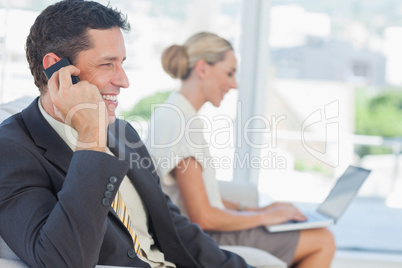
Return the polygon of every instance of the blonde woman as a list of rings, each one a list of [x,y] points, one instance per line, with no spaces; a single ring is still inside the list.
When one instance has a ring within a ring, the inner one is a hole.
[[[292,220],[305,220],[305,216],[290,203],[276,203],[263,207],[244,207],[240,204],[223,200],[220,195],[215,176],[215,170],[211,165],[199,160],[211,158],[207,143],[201,130],[206,128],[196,113],[208,101],[218,108],[226,92],[237,87],[236,76],[237,62],[231,43],[215,34],[203,32],[190,37],[183,45],[172,45],[165,50],[162,56],[162,64],[165,71],[174,78],[181,79],[181,87],[179,92],[174,92],[163,105],[156,109],[151,119],[151,129],[147,145],[156,163],[164,190],[179,207],[184,215],[188,216],[191,221],[196,223],[220,245],[240,245],[260,248],[278,257],[293,267],[322,268],[329,267],[335,251],[334,239],[330,231],[326,228],[290,232],[270,233],[263,227]]]

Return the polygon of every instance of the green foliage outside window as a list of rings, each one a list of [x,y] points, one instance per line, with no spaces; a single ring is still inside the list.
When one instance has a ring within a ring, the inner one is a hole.
[[[152,105],[157,105],[153,108],[155,108],[159,105],[165,102],[165,101],[171,93],[173,91],[161,91],[163,92],[158,92],[142,99],[136,104],[135,104],[133,108],[127,111],[123,111],[122,114],[125,118],[129,118],[133,116],[138,116],[145,120],[145,121],[149,121],[152,113]]]
[[[375,96],[371,97],[366,94],[366,90],[357,90],[356,95],[356,127],[355,134],[366,135],[379,136],[387,138],[398,138],[402,137],[402,90],[387,90]],[[357,153],[361,156],[368,154],[388,154],[392,152],[391,148],[387,148],[368,146],[358,146]]]

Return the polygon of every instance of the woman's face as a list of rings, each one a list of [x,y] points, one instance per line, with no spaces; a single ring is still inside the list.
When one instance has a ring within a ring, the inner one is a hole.
[[[237,88],[236,73],[237,61],[233,51],[229,49],[226,53],[224,60],[216,63],[212,65],[207,65],[207,73],[204,86],[204,93],[207,101],[211,102],[215,107],[219,107],[221,102],[223,99],[225,94],[231,89]]]

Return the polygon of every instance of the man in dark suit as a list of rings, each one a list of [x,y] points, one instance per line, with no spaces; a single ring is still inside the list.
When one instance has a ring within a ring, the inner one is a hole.
[[[120,12],[95,2],[72,0],[66,0],[50,6],[39,15],[31,29],[26,45],[27,59],[36,84],[40,91],[40,97],[21,112],[4,121],[0,128],[0,235],[13,251],[30,267],[69,267],[80,268],[93,267],[98,264],[119,266],[142,267],[249,267],[240,256],[222,250],[196,225],[190,223],[162,191],[148,153],[134,129],[124,121],[116,120],[115,112],[119,90],[130,86],[122,65],[126,57],[124,42],[121,30],[129,30],[129,24]],[[124,225],[110,205],[118,193],[123,197],[133,229]],[[73,65],[62,68],[47,80],[42,71],[65,57],[69,58]],[[71,75],[80,77],[80,82],[73,85]],[[137,159],[148,160],[147,164],[140,165]],[[138,252],[135,243],[136,238],[140,242]]]

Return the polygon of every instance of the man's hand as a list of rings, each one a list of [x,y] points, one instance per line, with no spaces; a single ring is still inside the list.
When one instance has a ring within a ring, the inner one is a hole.
[[[61,69],[53,74],[51,78],[48,82],[48,90],[54,107],[55,113],[59,120],[70,126],[78,132],[78,137],[77,150],[86,149],[101,151],[105,152],[106,148],[106,135],[108,123],[108,116],[105,104],[101,96],[97,87],[86,81],[82,81],[73,85],[71,79],[71,75],[79,75],[80,70],[74,66],[70,65]]]

